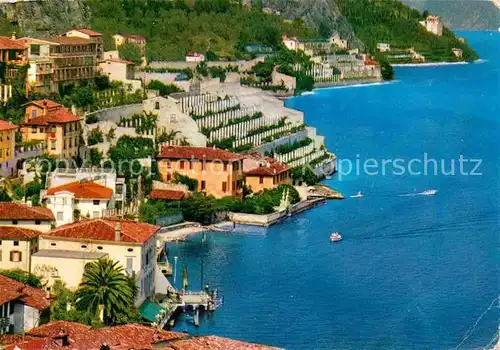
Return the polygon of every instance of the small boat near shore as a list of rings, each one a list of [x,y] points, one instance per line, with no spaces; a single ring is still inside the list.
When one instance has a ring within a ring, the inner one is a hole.
[[[330,235],[330,241],[333,242],[338,242],[342,240],[344,238],[339,234],[341,233],[335,232]]]
[[[355,195],[351,195],[350,198],[363,198],[364,196],[364,194],[360,191]]]

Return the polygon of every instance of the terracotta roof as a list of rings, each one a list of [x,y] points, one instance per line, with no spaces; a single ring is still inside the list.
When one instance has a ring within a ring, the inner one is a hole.
[[[157,189],[153,189],[150,194],[150,198],[154,199],[175,200],[180,200],[187,196],[186,192],[181,191],[171,190]]]
[[[276,348],[263,345],[245,342],[231,339],[217,336],[201,336],[199,337],[194,337],[187,339],[183,339],[171,342],[165,346],[164,350],[215,350],[238,349],[278,349]]]
[[[164,146],[156,158],[161,159],[187,159],[185,160],[196,159],[203,160],[203,159],[211,161],[215,160],[226,161],[233,161],[238,160],[242,158],[242,156],[234,153],[229,152],[225,150],[214,148],[194,147],[172,146]]]
[[[17,281],[2,275],[0,275],[0,305],[8,301],[19,300],[25,304],[39,310],[46,310],[50,305],[50,300],[46,296],[46,292],[40,289],[29,286]]]
[[[9,202],[0,202],[0,220],[47,220],[54,221],[54,215],[49,209],[41,207],[32,207],[24,204]]]
[[[28,335],[38,337],[55,337],[60,335],[65,334],[69,336],[80,333],[89,331],[91,328],[90,326],[79,323],[68,321],[54,321],[33,329],[28,332]]]
[[[40,337],[40,339],[52,339],[63,336],[67,336],[70,346],[65,349],[99,350],[101,346],[105,344],[109,346],[113,349],[151,349],[153,344],[185,338],[186,334],[161,330],[151,327],[135,324],[131,324],[93,329],[89,326],[78,323],[65,321],[55,321],[50,323],[43,325],[28,332],[29,336],[33,339]],[[41,349],[52,348],[46,347]]]
[[[110,58],[105,60],[106,62],[121,63],[129,65],[133,65],[136,63],[129,61],[114,58]]]
[[[255,176],[272,176],[277,175],[289,170],[288,166],[271,158],[266,158],[266,164],[262,166],[250,170],[250,171],[246,172],[246,175]]]
[[[198,57],[205,56],[202,53],[194,52],[188,52],[186,56],[191,57]]]
[[[56,102],[49,99],[43,99],[39,100],[35,100],[27,102],[25,105],[35,104],[36,105],[43,108],[43,107],[48,106],[46,107],[50,109],[53,108],[63,107],[62,105]]]
[[[8,37],[4,36],[0,36],[0,49],[4,50],[8,49],[15,50],[24,50],[25,46],[22,42],[18,40],[14,40]]]
[[[22,122],[22,125],[30,126],[37,125],[48,125],[49,123],[60,124],[79,121],[81,119],[68,111],[63,107],[58,108],[49,108],[46,114]]]
[[[74,336],[75,342],[82,345],[85,345],[85,349],[98,349],[102,344],[106,344],[114,349],[118,346],[128,349],[150,349],[152,344],[178,339],[185,338],[186,334],[174,332],[159,330],[155,328],[136,324],[125,325],[95,329],[88,332],[79,333]]]
[[[13,124],[9,122],[4,120],[0,120],[0,131],[4,131],[13,130],[18,128],[18,126]]]
[[[14,239],[25,240],[33,238],[39,236],[41,232],[39,231],[29,229],[21,227],[15,226],[0,226],[0,240],[12,240]]]
[[[103,34],[96,32],[90,29],[85,28],[81,28],[79,29],[74,29],[74,30],[85,34],[91,37],[99,37],[103,35]]]
[[[125,38],[130,39],[136,40],[139,41],[144,41],[147,39],[144,36],[132,34],[123,34],[119,33],[118,35],[119,35]]]
[[[63,191],[69,192],[73,193],[76,199],[111,199],[113,191],[109,188],[94,182],[87,181],[83,182],[78,181],[76,182],[69,183],[55,187],[48,188],[46,195],[50,196]]]
[[[63,350],[66,348],[61,347],[56,344],[49,338],[36,338],[25,336],[24,340],[20,339],[17,341],[13,341],[14,337],[10,343],[4,343],[4,348],[1,349],[10,350],[59,350],[59,349]]]
[[[93,219],[75,223],[63,225],[47,233],[43,233],[41,237],[55,237],[73,239],[78,239],[102,241],[115,241],[115,230],[119,222],[121,226],[121,236],[120,241],[125,242],[144,243],[154,235],[161,227],[139,222],[114,219]]]

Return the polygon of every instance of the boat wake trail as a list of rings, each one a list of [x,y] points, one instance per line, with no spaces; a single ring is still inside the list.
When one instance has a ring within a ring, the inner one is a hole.
[[[404,194],[397,195],[400,197],[406,197],[423,196],[428,196],[435,195],[437,192],[437,190],[436,190],[430,189],[432,190],[428,190],[421,192],[419,192]]]

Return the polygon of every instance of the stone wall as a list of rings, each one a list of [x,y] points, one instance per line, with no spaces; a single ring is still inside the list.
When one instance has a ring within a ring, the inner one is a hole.
[[[229,213],[228,215],[230,220],[238,224],[250,225],[261,226],[269,226],[286,217],[288,212],[282,211],[265,215],[250,214],[242,213]]]
[[[129,104],[131,105],[126,105],[108,108],[85,114],[84,116],[84,120],[91,115],[95,115],[99,117],[99,121],[108,121],[116,123],[120,122],[120,117],[128,117],[142,112],[142,104]],[[88,126],[92,126],[91,124]]]

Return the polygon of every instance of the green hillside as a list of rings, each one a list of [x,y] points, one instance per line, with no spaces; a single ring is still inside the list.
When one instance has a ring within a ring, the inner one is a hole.
[[[259,9],[253,9],[242,5],[239,1],[227,0],[198,0],[192,5],[182,0],[170,1],[146,0],[85,0],[92,14],[91,23],[93,29],[105,34],[106,49],[113,49],[111,36],[119,32],[144,35],[148,41],[148,60],[177,60],[184,59],[186,53],[190,51],[197,51],[201,52],[214,51],[219,57],[234,58],[244,57],[244,46],[253,44],[277,47],[281,44],[281,33],[303,37],[316,36],[316,30],[306,28],[302,21],[298,20],[291,23],[284,23],[280,17],[264,13]]]
[[[335,0],[340,10],[352,26],[358,38],[364,42],[368,51],[375,52],[377,42],[385,42],[391,44],[391,47],[402,49],[412,47],[417,51],[425,55],[428,62],[441,61],[455,61],[456,59],[450,50],[453,48],[461,48],[463,52],[463,58],[469,62],[478,58],[476,54],[468,45],[463,43],[449,30],[445,28],[441,37],[428,32],[417,21],[424,19],[421,13],[395,0],[374,1],[366,0]]]

